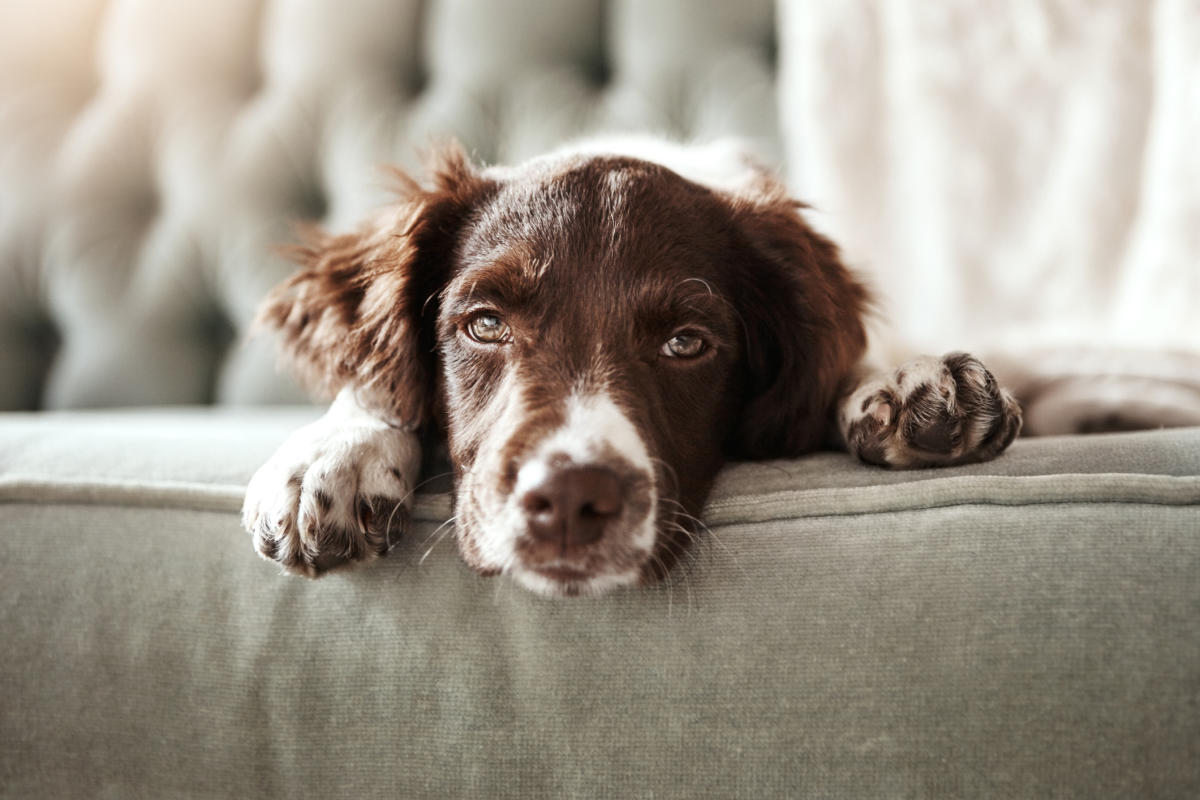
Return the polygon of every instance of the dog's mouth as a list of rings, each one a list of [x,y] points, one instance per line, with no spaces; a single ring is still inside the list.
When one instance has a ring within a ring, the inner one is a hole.
[[[592,571],[570,566],[533,566],[517,565],[510,572],[511,576],[525,588],[537,594],[549,597],[599,596],[621,587],[636,584],[639,580],[640,571],[632,570],[623,572],[603,571]]]
[[[577,568],[566,566],[542,566],[532,568],[532,571],[545,578],[564,584],[585,584],[595,576],[591,573]]]
[[[650,513],[640,519],[612,528],[599,540],[587,544],[574,546],[543,540],[526,528],[509,538],[513,557],[507,570],[517,582],[539,594],[562,597],[603,594],[613,589],[640,583],[656,540],[654,513]]]
[[[517,497],[495,497],[490,510],[474,492],[477,486],[467,486],[467,497],[460,497],[459,538],[460,551],[469,565],[485,575],[507,574],[521,586],[537,594],[553,597],[595,596],[643,582],[658,540],[656,499],[648,481],[642,481],[636,502],[627,502],[625,512],[608,522],[602,531],[586,535],[576,533],[576,539],[566,533],[552,536],[530,520],[530,511]]]
[[[605,593],[610,588],[599,577],[580,570],[568,568],[534,568],[531,572],[542,580],[531,580],[529,575],[522,575],[519,570],[513,576],[527,588],[541,595],[553,597],[568,597],[591,596]]]

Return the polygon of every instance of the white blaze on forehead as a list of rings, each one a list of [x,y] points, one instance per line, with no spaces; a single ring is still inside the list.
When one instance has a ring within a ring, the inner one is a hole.
[[[564,424],[552,433],[538,446],[534,456],[523,465],[518,474],[518,490],[536,485],[546,478],[549,472],[551,459],[564,456],[574,463],[582,465],[602,460],[605,454],[614,452],[635,468],[651,474],[651,460],[644,442],[627,415],[620,409],[608,394],[573,394],[568,398]]]

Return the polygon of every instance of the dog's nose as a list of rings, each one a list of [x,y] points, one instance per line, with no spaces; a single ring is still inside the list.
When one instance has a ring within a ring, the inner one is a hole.
[[[614,471],[601,467],[573,467],[553,471],[540,483],[526,491],[521,500],[531,535],[541,541],[560,541],[566,547],[588,544],[601,538],[608,523],[620,515],[624,507],[624,499],[620,483]]]

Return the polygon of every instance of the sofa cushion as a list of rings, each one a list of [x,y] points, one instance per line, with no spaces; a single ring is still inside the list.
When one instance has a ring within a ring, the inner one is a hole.
[[[589,600],[545,601],[502,579],[480,579],[460,564],[450,540],[446,495],[421,496],[414,528],[387,560],[315,581],[286,577],[254,555],[237,515],[245,480],[289,430],[314,416],[312,409],[196,409],[0,417],[1,680],[0,785],[12,796],[430,796],[1186,796],[1199,790],[1200,625],[1200,429],[1020,441],[992,463],[945,470],[889,473],[829,452],[794,461],[736,465],[724,471],[705,516],[712,531],[667,584]]]

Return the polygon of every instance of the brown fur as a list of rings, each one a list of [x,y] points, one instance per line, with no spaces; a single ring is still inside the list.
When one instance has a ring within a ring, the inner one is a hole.
[[[355,385],[377,401],[380,410],[414,427],[431,421],[432,381],[435,370],[429,339],[422,335],[421,325],[426,297],[439,290],[449,274],[450,260],[441,256],[441,251],[453,247],[454,232],[462,226],[473,205],[486,194],[491,185],[476,176],[461,149],[454,145],[439,151],[430,165],[434,188],[426,189],[398,170],[398,203],[382,211],[356,232],[335,236],[313,228],[302,231],[304,242],[283,251],[304,268],[270,293],[259,310],[258,323],[280,330],[283,352],[295,372],[311,389],[329,396],[345,384]]]
[[[862,322],[870,300],[866,288],[842,265],[837,247],[826,238],[812,231],[799,214],[802,205],[787,197],[778,186],[768,198],[736,204],[733,218],[744,232],[759,260],[755,273],[744,276],[739,303],[750,344],[746,360],[751,386],[732,451],[743,458],[794,457],[817,448],[829,437],[830,414],[846,380],[866,350],[866,333]]]
[[[315,232],[290,252],[304,269],[268,297],[260,319],[282,333],[283,349],[311,386],[328,392],[348,383],[395,421],[414,428],[439,423],[447,436],[459,483],[459,548],[472,567],[490,572],[472,532],[475,503],[464,491],[510,492],[521,459],[563,418],[565,397],[581,385],[603,386],[635,426],[657,465],[659,537],[645,576],[660,577],[683,550],[718,469],[727,458],[795,457],[825,441],[838,392],[864,351],[867,291],[840,263],[836,246],[807,227],[795,203],[764,173],[758,196],[737,198],[687,181],[658,165],[629,158],[592,157],[551,172],[479,173],[457,148],[447,148],[435,160],[431,189],[403,177],[400,201],[355,233],[338,236]],[[500,310],[522,336],[504,347],[480,348],[464,340],[463,327],[481,303]],[[656,348],[683,322],[700,327],[713,347],[704,356],[686,360],[658,358]],[[508,440],[498,445],[490,440],[510,391],[516,391],[525,414]],[[616,563],[630,556],[614,541],[601,556]],[[472,473],[487,447],[489,475]],[[640,478],[621,473],[631,487]]]

